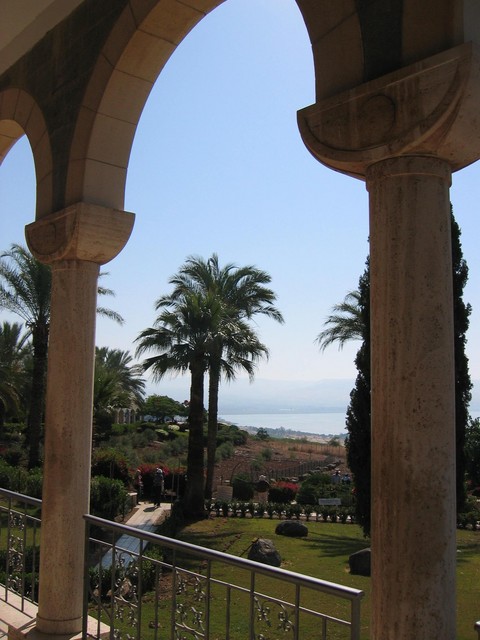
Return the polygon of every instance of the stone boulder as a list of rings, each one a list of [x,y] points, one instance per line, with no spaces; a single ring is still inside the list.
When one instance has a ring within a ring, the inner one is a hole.
[[[281,563],[281,557],[274,544],[271,540],[259,538],[252,543],[248,555],[248,559],[275,567],[280,567]]]
[[[350,573],[355,575],[370,576],[371,574],[371,549],[367,548],[350,555],[349,560]]]
[[[279,523],[276,528],[275,531],[277,534],[282,535],[289,537],[304,537],[308,535],[308,529],[306,525],[301,522],[297,520],[286,520]]]

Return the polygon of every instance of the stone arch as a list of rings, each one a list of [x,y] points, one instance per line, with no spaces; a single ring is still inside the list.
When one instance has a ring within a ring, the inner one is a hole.
[[[100,54],[82,103],[72,144],[67,182],[66,205],[83,200],[105,206],[122,209],[124,205],[124,195],[128,162],[135,132],[141,113],[156,79],[175,49],[187,34],[208,12],[221,4],[225,0],[195,0],[187,4],[173,0],[168,1],[150,0],[141,4],[130,3],[122,12]]]
[[[52,155],[50,141],[45,121],[42,112],[32,97],[26,92],[20,89],[12,88],[0,92],[0,165],[8,152],[19,138],[25,134],[29,141],[34,159],[36,179],[36,217],[39,218],[51,212],[52,200]]]

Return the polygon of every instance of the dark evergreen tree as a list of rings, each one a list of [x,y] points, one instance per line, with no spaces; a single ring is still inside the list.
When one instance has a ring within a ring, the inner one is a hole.
[[[468,279],[468,267],[463,257],[460,238],[461,232],[452,212],[451,217],[452,257],[453,281],[454,327],[455,381],[455,421],[456,443],[456,483],[457,511],[461,511],[465,504],[466,495],[465,478],[465,444],[466,430],[470,419],[469,412],[472,385],[468,365],[468,359],[465,352],[466,342],[466,335],[469,325],[469,317],[471,313],[471,306],[463,302],[463,291]]]
[[[370,534],[371,486],[371,416],[370,339],[370,277],[369,260],[367,259],[366,268],[359,281],[358,291],[350,292],[343,303],[334,307],[337,314],[329,317],[326,323],[329,327],[318,335],[317,339],[322,349],[337,340],[341,347],[348,339],[361,339],[362,343],[355,360],[358,373],[347,411],[346,424],[348,435],[346,439],[347,461],[353,476],[356,495],[356,517],[366,536]],[[457,511],[461,511],[465,503],[466,494],[465,483],[465,439],[467,426],[470,420],[468,407],[470,402],[472,385],[468,367],[468,359],[465,354],[466,336],[472,306],[463,302],[463,291],[468,278],[468,268],[463,256],[460,239],[461,232],[452,212],[451,223],[455,368],[455,418],[456,452],[456,481]]]
[[[469,421],[466,431],[465,444],[465,465],[466,475],[475,495],[479,496],[480,478],[480,417]]]
[[[371,475],[371,400],[370,395],[371,385],[370,362],[370,267],[368,257],[365,270],[359,280],[357,312],[362,335],[362,344],[356,356],[355,362],[358,372],[354,388],[350,396],[350,403],[347,410],[346,425],[348,435],[345,442],[347,453],[347,462],[353,476],[355,489],[355,513],[357,522],[361,525],[366,536],[370,534]]]

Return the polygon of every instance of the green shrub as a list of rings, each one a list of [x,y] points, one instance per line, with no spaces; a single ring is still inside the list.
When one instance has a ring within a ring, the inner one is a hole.
[[[265,510],[266,508],[264,503],[259,503],[256,509],[257,514],[259,518],[263,518],[265,513]]]
[[[315,507],[314,506],[310,504],[306,504],[303,509],[304,512],[306,517],[307,523],[310,519],[311,514],[315,511]]]
[[[42,498],[43,474],[40,469],[34,469],[27,474],[26,481],[25,489],[24,493],[29,496],[40,499]]]
[[[217,439],[217,447],[226,442],[230,442],[235,446],[242,445],[246,443],[248,439],[248,433],[234,425],[229,425],[221,423],[218,424]]]
[[[26,450],[19,445],[15,445],[5,450],[2,455],[6,463],[13,467],[18,467],[26,462]]]
[[[121,480],[126,487],[130,481],[130,475],[127,460],[123,453],[113,448],[102,448],[94,451],[92,463],[91,473],[92,477],[98,476],[102,476],[106,478]]]
[[[15,492],[26,493],[26,485],[28,474],[24,468],[10,465],[4,460],[0,458],[0,485],[1,487]]]
[[[121,480],[113,479],[102,476],[97,476],[92,478],[91,485],[90,510],[93,515],[106,519],[114,520],[119,514],[123,514],[128,498],[128,494]]]
[[[272,503],[268,503],[266,506],[266,510],[270,520],[271,518],[272,520],[274,513],[275,515],[275,505]]]
[[[260,454],[261,458],[266,461],[270,461],[271,460],[273,456],[273,452],[271,448],[267,447],[263,449],[262,450]]]
[[[188,434],[180,432],[174,440],[166,442],[163,447],[164,457],[167,458],[176,458],[180,457],[187,452],[188,448]]]
[[[231,442],[225,442],[218,446],[216,450],[215,457],[216,461],[228,459],[233,457],[234,453],[234,448]]]
[[[239,474],[233,478],[232,484],[233,488],[233,497],[237,499],[242,500],[248,501],[253,497],[254,493],[254,489],[251,480],[247,474]]]

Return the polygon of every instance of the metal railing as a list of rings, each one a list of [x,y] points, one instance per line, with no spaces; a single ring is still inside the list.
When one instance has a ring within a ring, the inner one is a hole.
[[[270,640],[282,637],[294,640],[306,638],[360,640],[360,605],[364,592],[299,574],[147,532],[86,514],[86,566],[83,578],[85,587],[83,638],[98,639],[107,637],[117,640],[200,640],[220,637],[226,640]],[[41,501],[30,497],[0,488],[0,539],[4,539],[0,570],[0,599],[31,615],[31,604],[37,601]],[[98,621],[92,626],[92,617]]]
[[[36,601],[38,589],[38,576],[40,532],[40,514],[42,502],[40,500],[4,489],[0,489],[0,535],[5,538],[4,549],[1,553],[0,570],[0,598],[7,602],[14,594],[16,606],[23,612],[27,602],[31,603]]]
[[[252,561],[103,520],[92,516],[85,516],[87,524],[87,546],[90,570],[85,587],[85,613],[99,621],[97,635],[90,635],[84,630],[84,638],[101,638],[100,621],[110,627],[110,638],[134,640],[181,639],[269,640],[283,637],[294,640],[313,638],[324,640],[331,637],[330,630],[335,628],[335,638],[360,640],[360,607],[362,591]],[[102,532],[111,536],[112,543],[89,536],[89,527],[100,527]],[[126,536],[137,541],[137,550],[133,551],[118,545],[119,536]]]

